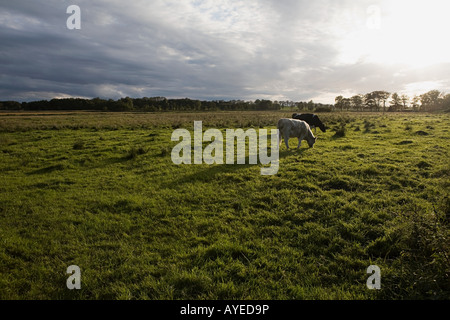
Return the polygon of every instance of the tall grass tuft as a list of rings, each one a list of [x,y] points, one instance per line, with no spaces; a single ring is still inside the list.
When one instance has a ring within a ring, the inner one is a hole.
[[[84,149],[85,146],[84,141],[80,140],[76,141],[73,145],[73,149],[75,150],[79,150]]]
[[[346,123],[343,122],[339,125],[341,126],[336,126],[334,129],[335,133],[333,137],[339,138],[341,137],[345,137],[346,133]]]
[[[148,149],[141,147],[135,147],[133,146],[128,150],[125,158],[130,160],[133,159],[137,158],[137,156],[145,154],[148,152]]]

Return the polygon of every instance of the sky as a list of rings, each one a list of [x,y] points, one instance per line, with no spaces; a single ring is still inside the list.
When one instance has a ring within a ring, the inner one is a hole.
[[[266,99],[282,101],[310,101],[333,104],[336,96],[341,95],[345,97],[380,90],[413,96],[435,89],[450,94],[450,43],[446,38],[450,29],[450,1],[444,0],[179,0],[44,0],[0,0],[0,100],[28,101],[70,97],[115,99],[163,96],[169,98],[187,98],[205,100],[247,100]],[[71,4],[80,7],[80,20],[75,20],[74,12],[66,10]],[[79,21],[80,29],[68,28],[68,22]]]

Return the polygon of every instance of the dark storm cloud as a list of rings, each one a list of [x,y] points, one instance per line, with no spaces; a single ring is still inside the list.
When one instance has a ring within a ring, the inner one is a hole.
[[[66,26],[66,9],[73,1],[13,1],[0,4],[0,75],[0,100],[12,99],[21,101],[69,96],[113,98],[150,96],[187,97],[201,99],[254,99],[261,98],[299,100],[324,97],[344,91],[363,92],[379,89],[387,83],[401,91],[408,82],[441,81],[447,77],[439,69],[413,70],[388,67],[366,61],[341,62],[340,57],[352,51],[353,41],[346,35],[365,27],[366,11],[369,1],[312,1],[282,0],[241,1],[219,0],[185,1],[156,0],[152,1],[78,1],[81,11],[81,30],[69,30]],[[342,39],[350,39],[343,45]]]

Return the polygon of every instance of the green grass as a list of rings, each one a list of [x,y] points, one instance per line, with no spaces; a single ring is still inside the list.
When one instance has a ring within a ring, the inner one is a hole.
[[[309,149],[304,141],[299,151],[288,151],[281,145],[279,172],[273,176],[261,176],[260,165],[173,165],[170,155],[173,145],[170,138],[174,128],[193,129],[193,120],[203,120],[203,128],[275,128],[276,119],[290,116],[281,112],[253,113],[219,113],[147,114],[81,113],[0,115],[0,299],[450,299],[449,188],[449,116],[440,114],[326,114],[321,117],[330,129],[325,133],[317,132],[318,139],[314,148]],[[73,263],[81,268],[81,290],[68,290],[66,268]],[[373,263],[381,268],[381,290],[368,290],[366,268]]]

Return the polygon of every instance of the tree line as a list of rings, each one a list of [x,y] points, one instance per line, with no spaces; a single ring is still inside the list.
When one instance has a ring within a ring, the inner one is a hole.
[[[249,111],[253,110],[260,111],[281,110],[286,108],[307,111],[313,111],[318,110],[331,111],[334,106],[320,103],[314,103],[312,100],[308,102],[279,101],[263,100],[258,99],[254,101],[232,100],[227,101],[223,100],[204,101],[185,98],[183,99],[168,99],[164,97],[122,98],[117,100],[107,99],[109,100],[97,98],[92,99],[72,98],[68,98],[34,101],[30,102],[4,101],[0,101],[0,110],[18,110],[31,111],[54,110],[85,110],[108,111],[129,111],[152,112],[177,111]]]
[[[186,98],[182,99],[168,99],[164,97],[122,98],[117,100],[96,98],[91,99],[75,98],[66,98],[26,102],[8,101],[0,101],[0,110],[15,110],[34,111],[57,110],[84,110],[122,112],[127,111],[150,112],[179,111],[250,111],[295,110],[309,112],[354,111],[369,111],[373,112],[386,111],[450,111],[450,94],[445,94],[437,90],[432,90],[419,96],[409,97],[405,94],[391,93],[384,91],[374,91],[369,93],[355,95],[348,98],[341,96],[335,97],[335,105],[312,102],[275,101],[260,99],[254,101],[234,100],[220,100],[204,101]]]
[[[437,90],[432,90],[421,95],[416,95],[410,98],[407,94],[390,93],[386,91],[375,91],[368,93],[355,95],[349,98],[338,96],[335,99],[335,108],[342,111],[344,110],[349,111],[389,111],[393,112],[404,111],[450,111],[450,94],[445,94]]]

